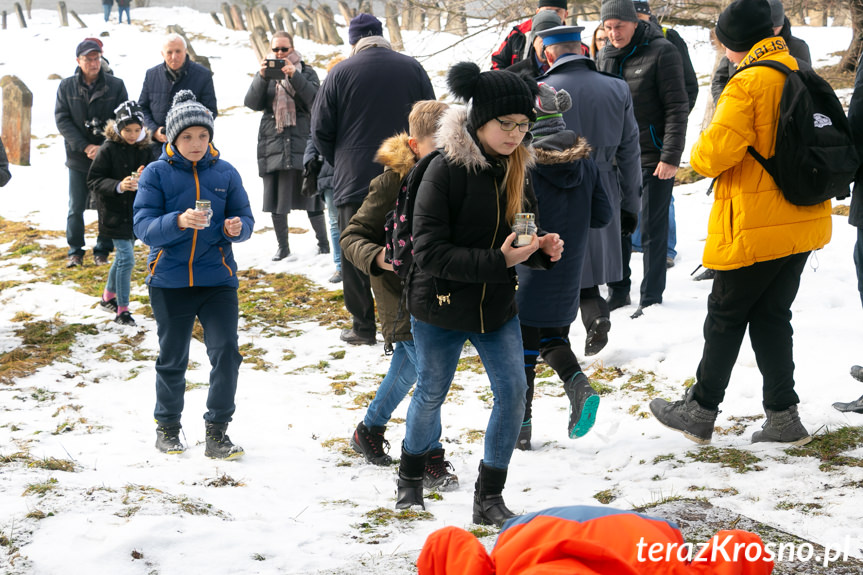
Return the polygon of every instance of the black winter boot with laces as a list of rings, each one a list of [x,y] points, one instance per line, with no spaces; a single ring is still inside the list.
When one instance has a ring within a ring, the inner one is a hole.
[[[426,458],[426,454],[414,455],[408,453],[402,448],[397,482],[396,509],[408,509],[414,506],[418,506],[424,509],[423,492],[423,477]]]
[[[213,459],[230,460],[239,458],[244,455],[244,450],[239,446],[233,444],[226,433],[228,423],[220,423],[206,422],[206,441],[205,456]]]
[[[445,452],[443,448],[439,448],[430,451],[426,454],[423,478],[423,485],[426,490],[431,491],[450,491],[458,488],[458,476],[450,472],[450,470],[454,471],[454,467],[449,461],[445,460]]]
[[[473,522],[482,525],[495,525],[500,528],[509,519],[517,515],[507,508],[502,496],[502,492],[506,482],[507,470],[488,467],[481,460],[479,468],[479,474],[475,486],[473,510]]]
[[[386,430],[386,426],[377,426],[370,428],[366,427],[363,422],[360,422],[350,440],[350,445],[355,452],[361,454],[370,463],[381,466],[386,466],[392,464],[392,459],[388,454],[390,443],[385,439],[384,434]]]
[[[183,453],[185,449],[179,438],[181,427],[179,423],[171,424],[157,424],[157,439],[155,445],[158,450],[167,454],[179,454]]]

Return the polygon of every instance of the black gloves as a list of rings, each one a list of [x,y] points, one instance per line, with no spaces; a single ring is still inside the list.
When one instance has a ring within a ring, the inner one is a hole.
[[[634,233],[638,226],[638,214],[621,209],[621,233],[622,237],[627,237]]]
[[[303,184],[301,190],[301,195],[305,197],[313,197],[318,194],[317,185],[318,176],[321,170],[323,163],[319,156],[315,156],[312,160],[305,164],[303,175]]]

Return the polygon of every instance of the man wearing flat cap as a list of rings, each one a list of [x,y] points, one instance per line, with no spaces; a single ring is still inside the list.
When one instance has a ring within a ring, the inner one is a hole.
[[[537,79],[559,90],[566,90],[575,102],[589,102],[591,105],[575,105],[562,114],[568,129],[586,138],[592,147],[591,158],[596,162],[602,182],[612,207],[612,221],[604,228],[590,230],[581,279],[580,312],[586,332],[585,355],[596,355],[607,343],[611,324],[608,304],[600,294],[598,286],[620,280],[623,276],[621,244],[624,236],[631,234],[637,225],[642,179],[638,128],[629,87],[623,80],[597,72],[594,61],[583,55],[581,37],[582,27],[562,26],[537,33],[544,42],[544,51],[551,65],[549,71]]]
[[[69,209],[67,218],[66,235],[68,245],[67,268],[83,265],[85,237],[83,211],[89,207],[89,191],[85,180],[92,161],[105,139],[103,131],[108,120],[114,118],[114,109],[129,98],[123,81],[111,74],[106,74],[102,66],[102,42],[88,38],[77,45],[76,52],[77,67],[73,76],[62,80],[58,89],[55,110],[55,122],[65,142],[66,156],[66,165],[69,169]],[[100,265],[106,264],[108,255],[113,248],[112,239],[99,236],[93,250],[95,264]]]
[[[338,223],[340,231],[344,230],[368,194],[370,181],[383,172],[383,166],[373,161],[382,141],[400,132],[408,131],[408,117],[414,102],[421,100],[435,100],[435,95],[429,78],[423,67],[413,58],[396,52],[383,36],[382,23],[371,14],[361,13],[351,20],[349,27],[349,41],[352,47],[351,56],[331,69],[318,92],[312,111],[312,139],[315,147],[334,168],[333,185],[334,192],[333,201],[338,211]],[[341,267],[345,307],[352,316],[352,327],[342,330],[341,340],[354,345],[374,345],[376,341],[375,309],[369,277],[343,257]]]
[[[598,55],[597,68],[625,80],[631,91],[640,134],[642,177],[641,225],[644,272],[638,308],[632,317],[640,317],[646,307],[662,303],[666,282],[669,210],[675,177],[684,147],[689,109],[689,102],[683,79],[683,68],[678,50],[664,37],[661,29],[638,18],[632,0],[605,0],[601,6],[601,20],[610,42]],[[630,276],[631,238],[623,238],[624,279],[609,285],[608,307],[613,310],[630,304]]]
[[[561,24],[565,22],[568,15],[567,0],[540,0],[534,17],[523,22],[514,27],[497,50],[492,55],[492,70],[503,70],[527,58],[532,46],[533,38],[530,34],[535,24],[545,21],[541,18],[538,22],[536,17],[547,11],[556,14]]]

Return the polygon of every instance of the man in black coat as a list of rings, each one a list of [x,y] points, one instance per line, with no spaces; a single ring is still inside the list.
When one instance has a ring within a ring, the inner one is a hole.
[[[800,66],[811,65],[811,54],[807,43],[802,39],[792,36],[790,22],[785,15],[782,0],[767,0],[771,7],[771,14],[774,34],[782,37],[786,42],[790,54],[797,59]],[[727,57],[723,56],[714,72],[711,82],[711,94],[715,104],[727,83],[736,70],[736,66],[729,61]]]
[[[154,160],[160,156],[162,144],[166,143],[165,128],[165,120],[172,103],[174,95],[182,89],[193,91],[197,101],[209,109],[215,119],[218,113],[216,97],[211,72],[203,66],[194,62],[189,58],[185,39],[178,34],[170,34],[166,38],[161,51],[163,62],[147,70],[138,102],[144,114],[145,126],[154,143],[153,148]]]
[[[663,35],[661,29],[647,22],[639,21],[632,0],[606,0],[601,7],[601,20],[611,42],[599,54],[596,68],[624,79],[631,90],[635,114],[639,129],[642,175],[642,241],[644,256],[644,278],[641,285],[641,300],[633,318],[642,315],[643,308],[661,303],[666,282],[666,257],[668,241],[668,214],[675,176],[684,147],[689,106],[683,79],[683,68],[678,50]],[[630,304],[630,278],[631,238],[625,237],[622,243],[624,275],[622,281],[609,284],[608,307],[612,310]]]
[[[62,80],[58,89],[55,110],[55,122],[65,142],[67,160],[66,165],[69,169],[69,209],[67,218],[66,237],[69,245],[67,267],[81,266],[83,262],[85,239],[83,212],[88,207],[89,195],[86,180],[90,166],[105,138],[103,131],[108,120],[113,118],[115,108],[128,99],[124,82],[102,69],[102,47],[96,42],[87,38],[76,47],[77,68],[74,75]],[[111,239],[99,236],[93,249],[95,264],[100,265],[106,264],[108,254],[114,249]]]
[[[851,207],[849,215],[849,224],[857,228],[857,238],[854,250],[854,260],[856,268],[859,293],[863,304],[863,163],[856,176],[852,194]],[[858,152],[863,154],[863,66],[861,66],[861,59],[858,59],[854,89],[848,112],[849,123],[858,148]],[[845,412],[852,411],[858,413],[863,413],[863,396],[850,403],[834,403],[833,405],[837,410]],[[851,374],[856,380],[863,381],[863,368],[859,364],[851,367]]]
[[[532,48],[531,44],[535,35],[531,33],[536,16],[534,18],[526,20],[513,28],[495,52],[491,56],[492,64],[491,68],[495,70],[503,70],[525,59]],[[556,14],[561,23],[565,22],[568,15],[567,0],[539,0],[536,11],[537,15],[547,10]]]
[[[339,228],[343,231],[366,197],[370,181],[383,172],[383,166],[374,162],[374,157],[383,140],[397,133],[408,130],[408,116],[415,101],[435,99],[433,88],[427,74],[420,64],[412,58],[395,52],[383,37],[381,21],[369,14],[361,13],[350,22],[349,41],[353,47],[351,57],[335,66],[328,74],[316,98],[312,113],[312,139],[317,150],[334,168],[334,203],[338,210]],[[368,277],[347,261],[341,260],[345,304],[353,319],[353,327],[342,331],[341,339],[352,344],[374,345],[376,332],[373,301]]]

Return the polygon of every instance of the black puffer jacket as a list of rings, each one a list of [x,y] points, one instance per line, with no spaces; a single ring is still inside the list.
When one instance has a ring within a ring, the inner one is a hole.
[[[863,155],[863,67],[858,63],[853,92],[848,110],[848,118],[852,133],[859,153]],[[863,164],[862,162],[854,182],[849,219],[849,224],[863,229]]]
[[[146,166],[152,159],[150,148],[151,142],[148,136],[133,145],[127,144],[117,132],[114,121],[110,120],[105,130],[105,141],[94,159],[87,176],[87,184],[90,191],[98,197],[97,205],[99,220],[99,235],[114,239],[134,239],[133,224],[133,205],[136,194],[135,190],[118,193],[117,188],[121,181],[142,166]]]
[[[259,175],[290,169],[303,169],[303,157],[310,134],[311,118],[311,111],[320,83],[317,75],[313,69],[301,61],[302,71],[293,75],[289,82],[295,91],[296,124],[285,128],[281,133],[277,133],[273,108],[273,103],[276,93],[277,82],[263,78],[258,71],[255,75],[244,99],[245,106],[253,110],[264,112],[259,126],[257,152]]]
[[[640,133],[641,163],[643,168],[653,168],[661,161],[677,167],[684,148],[689,106],[683,78],[683,68],[677,48],[663,37],[662,30],[648,22],[640,21],[630,44],[620,50],[609,44],[600,52],[597,63],[597,69],[625,79],[632,93],[635,114]]]
[[[518,280],[514,268],[508,268],[501,247],[511,231],[506,218],[506,196],[504,188],[505,164],[500,160],[486,157],[467,127],[467,111],[462,108],[452,108],[444,115],[436,139],[443,145],[443,153],[431,161],[424,174],[416,196],[412,221],[415,265],[407,281],[409,312],[418,320],[447,329],[486,334],[498,329],[517,314],[515,295]],[[544,253],[537,250],[526,263],[529,267],[550,268],[552,264]],[[537,213],[535,196],[528,183],[525,189],[525,212]]]
[[[116,107],[129,98],[123,81],[110,74],[106,74],[103,68],[91,90],[84,83],[80,68],[76,68],[75,74],[62,80],[58,88],[55,110],[55,122],[65,141],[67,159],[65,166],[83,172],[88,172],[91,162],[84,151],[88,145],[101,145],[105,139],[103,132],[108,120],[113,119]]]

